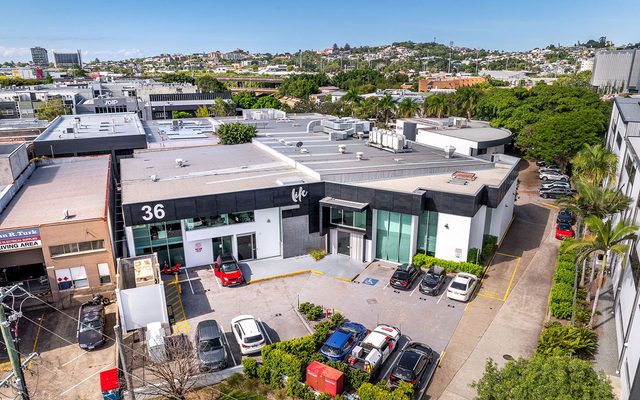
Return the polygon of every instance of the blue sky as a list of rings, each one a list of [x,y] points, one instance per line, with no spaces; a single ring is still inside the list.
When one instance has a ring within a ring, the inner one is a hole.
[[[111,0],[96,2],[28,0],[2,7],[0,27],[0,62],[11,60],[30,61],[29,47],[38,46],[61,51],[81,48],[85,59],[120,59],[172,52],[188,53],[217,50],[226,51],[240,48],[255,52],[276,52],[326,48],[334,44],[375,45],[407,40],[423,42],[435,39],[443,44],[451,41],[460,46],[507,50],[525,50],[554,43],[570,44],[605,35],[616,43],[640,42],[640,0],[474,0],[417,1],[411,0],[383,0],[351,1],[347,0],[285,1],[268,0],[222,1]]]

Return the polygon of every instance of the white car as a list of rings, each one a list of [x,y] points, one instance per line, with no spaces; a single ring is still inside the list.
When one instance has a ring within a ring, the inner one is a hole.
[[[469,300],[475,289],[477,285],[479,280],[477,276],[468,273],[460,272],[456,276],[451,282],[447,290],[447,298],[454,300],[465,302]]]
[[[241,353],[244,355],[256,353],[260,351],[266,344],[266,340],[257,320],[252,315],[241,315],[232,319],[231,324],[234,335],[240,347]]]
[[[544,183],[541,185],[541,189],[561,188],[570,189],[571,189],[570,184],[569,182],[563,181],[555,181],[548,183]]]
[[[547,172],[543,172],[539,174],[539,178],[544,181],[550,180],[553,181],[568,181],[569,177],[566,175],[553,171],[549,171]]]

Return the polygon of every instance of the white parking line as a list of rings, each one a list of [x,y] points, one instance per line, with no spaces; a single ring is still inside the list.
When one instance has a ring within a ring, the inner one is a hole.
[[[269,335],[265,327],[264,326],[263,322],[260,319],[259,321],[260,325],[267,338],[269,342],[268,344],[274,343],[272,341],[272,340]]]
[[[418,289],[420,285],[418,283],[418,287],[417,285],[416,288],[411,292],[410,296],[412,296],[417,289]]]
[[[407,341],[401,349],[396,349],[395,354],[393,354],[392,359],[390,357],[383,365],[383,370],[381,371],[380,378],[382,380],[386,380],[391,372],[392,367],[395,363],[395,362],[402,352],[408,345],[410,342],[410,340],[407,340]]]
[[[437,302],[438,305],[444,296],[446,292],[447,291],[443,291],[443,292],[439,298]]]
[[[190,277],[189,276],[188,269],[186,268],[184,269],[187,276],[187,278],[190,288],[192,292],[192,295],[195,294],[191,281]]]
[[[79,358],[83,356],[89,352],[83,350],[83,352],[81,354],[74,358],[61,365],[61,367],[67,366],[69,364],[75,361]]]
[[[388,283],[382,288],[385,289],[390,285],[390,282],[386,282]]]

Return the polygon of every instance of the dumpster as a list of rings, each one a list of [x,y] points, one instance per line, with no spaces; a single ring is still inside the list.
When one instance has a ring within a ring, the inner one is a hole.
[[[344,374],[338,370],[316,361],[314,361],[307,367],[306,374],[306,384],[317,392],[325,393],[334,397],[337,395],[342,393],[344,382]]]
[[[104,400],[121,400],[120,391],[120,387],[118,374],[118,370],[115,368],[111,369],[100,372],[100,385],[102,394]]]

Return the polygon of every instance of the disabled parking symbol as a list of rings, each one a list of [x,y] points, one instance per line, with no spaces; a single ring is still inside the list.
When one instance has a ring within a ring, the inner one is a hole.
[[[362,283],[364,284],[373,286],[376,285],[379,281],[378,279],[370,278],[365,278]]]

